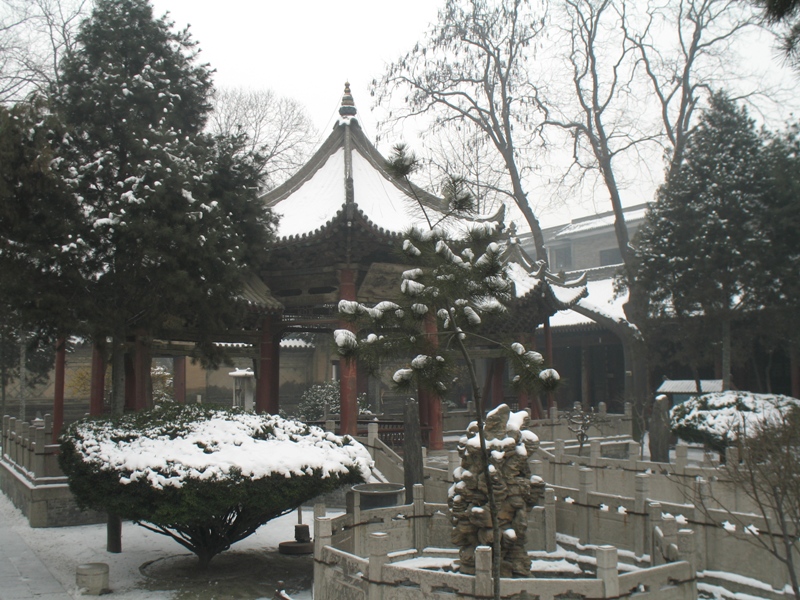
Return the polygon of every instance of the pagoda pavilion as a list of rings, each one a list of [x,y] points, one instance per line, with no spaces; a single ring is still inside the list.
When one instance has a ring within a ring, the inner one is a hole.
[[[399,250],[405,233],[413,226],[422,227],[444,215],[445,201],[388,172],[385,160],[360,128],[354,102],[347,83],[336,124],[317,152],[293,177],[261,198],[279,217],[277,240],[271,245],[268,269],[259,275],[283,310],[266,312],[261,323],[256,372],[256,411],[278,412],[279,404],[280,341],[286,336],[298,332],[328,332],[347,327],[338,316],[337,305],[340,300],[374,303],[397,296],[400,274],[405,270]],[[505,253],[516,288],[512,322],[523,339],[531,339],[536,327],[557,311],[568,309],[587,293],[582,280],[562,283],[533,262],[517,242],[512,229],[506,240]],[[355,435],[357,422],[357,394],[364,389],[365,377],[359,375],[356,359],[343,358],[338,362],[341,394],[341,433]],[[442,447],[441,399],[420,389],[419,396],[421,425],[429,431],[429,449]],[[496,362],[489,371],[493,398],[503,394],[500,367]],[[496,215],[482,219],[502,220],[503,210]]]

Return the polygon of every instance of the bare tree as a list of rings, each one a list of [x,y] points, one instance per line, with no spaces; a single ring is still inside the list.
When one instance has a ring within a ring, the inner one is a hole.
[[[448,0],[439,14],[438,22],[424,40],[403,57],[389,65],[384,75],[373,83],[372,90],[378,104],[388,104],[391,98],[404,97],[405,105],[391,113],[390,122],[423,115],[434,118],[430,129],[440,131],[467,125],[482,133],[492,146],[504,168],[504,189],[513,199],[531,229],[538,260],[547,260],[541,228],[525,189],[525,179],[536,162],[534,156],[538,146],[536,87],[530,67],[532,49],[539,44],[544,27],[544,12],[525,0]]]
[[[425,115],[433,118],[432,130],[448,133],[454,128],[470,127],[482,133],[495,152],[495,160],[488,163],[503,165],[503,178],[492,183],[512,198],[530,227],[539,260],[547,260],[541,228],[532,208],[533,203],[526,190],[547,143],[541,132],[551,110],[543,98],[549,84],[537,74],[533,64],[544,32],[546,20],[544,10],[537,10],[526,0],[448,0],[439,17],[439,21],[424,41],[405,56],[389,66],[384,76],[372,85],[379,104],[402,94],[406,105],[393,111],[390,121]],[[642,336],[636,327],[602,314],[588,305],[578,305],[573,309],[607,326],[619,336],[623,343],[626,377],[626,399],[632,403],[646,396],[646,369]]]
[[[725,482],[744,494],[761,518],[762,530],[752,524],[752,513],[743,513],[736,510],[722,493],[715,493],[713,488],[705,487],[706,493],[701,493],[694,503],[712,523],[727,520],[726,530],[746,533],[740,538],[766,551],[786,567],[795,599],[800,597],[800,580],[797,561],[800,554],[800,447],[797,435],[800,425],[800,409],[795,407],[747,427],[743,418],[737,429],[736,439],[727,453],[727,463],[718,467],[720,481]]]
[[[648,151],[645,147],[656,142],[663,151],[667,162],[667,178],[682,164],[687,139],[692,132],[694,112],[703,91],[708,91],[724,72],[730,78],[730,47],[741,32],[756,23],[755,14],[735,0],[687,0],[648,2],[643,11],[640,4],[618,0],[568,0],[564,3],[565,19],[561,28],[569,42],[566,58],[571,71],[570,98],[561,91],[553,97],[542,99],[541,109],[546,113],[546,124],[571,132],[574,140],[574,165],[581,171],[596,170],[607,192],[615,217],[615,233],[625,268],[630,269],[633,256],[622,205],[619,162],[628,154]],[[631,290],[631,298],[625,312],[631,322],[640,324],[643,316],[638,290]],[[641,96],[657,100],[658,112],[649,115]]]
[[[554,19],[566,40],[565,59],[570,73],[569,86],[556,87],[551,96],[539,95],[540,108],[545,114],[545,125],[570,133],[573,140],[573,160],[571,168],[581,177],[594,173],[607,194],[615,217],[614,228],[627,280],[629,296],[624,308],[628,322],[640,327],[646,323],[648,301],[646,291],[631,283],[634,255],[623,210],[624,173],[633,165],[642,165],[662,152],[666,162],[667,177],[681,166],[688,137],[692,132],[694,112],[703,92],[711,88],[722,72],[731,78],[731,46],[742,32],[756,23],[754,12],[734,0],[663,0],[644,3],[621,0],[565,0],[562,17]],[[649,390],[644,339],[629,328],[608,324],[623,341],[627,373],[631,376],[631,401],[635,404],[643,402]],[[648,109],[654,98],[657,110]]]
[[[34,92],[47,92],[53,83],[57,82],[59,61],[74,45],[75,35],[82,19],[87,16],[91,8],[91,0],[0,0],[0,103],[16,102]]]
[[[259,152],[265,160],[263,175],[263,185],[265,189],[270,189],[280,184],[305,163],[316,145],[318,134],[303,106],[294,99],[278,96],[271,90],[256,90],[241,88],[221,88],[216,90],[213,100],[213,112],[209,119],[208,127],[212,133],[231,135],[246,134],[250,143],[242,150]]]

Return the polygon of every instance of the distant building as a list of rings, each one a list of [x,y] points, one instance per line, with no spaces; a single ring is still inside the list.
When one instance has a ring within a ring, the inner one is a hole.
[[[561,374],[562,384],[555,395],[560,408],[565,409],[578,402],[588,409],[604,401],[611,412],[621,412],[624,407],[625,372],[622,343],[610,330],[587,317],[571,310],[559,312],[550,318],[550,323],[553,348],[553,366]],[[614,227],[614,215],[611,211],[575,219],[568,223],[544,229],[543,234],[550,270],[555,273],[562,273],[568,279],[583,273],[587,276],[588,297],[581,301],[582,305],[590,306],[613,318],[625,318],[623,307],[628,295],[615,296],[614,279],[622,265]],[[623,209],[629,234],[632,239],[645,217],[648,204],[640,204]],[[519,242],[529,254],[536,255],[531,234],[522,234]],[[543,348],[545,344],[543,328],[537,329],[537,347]]]

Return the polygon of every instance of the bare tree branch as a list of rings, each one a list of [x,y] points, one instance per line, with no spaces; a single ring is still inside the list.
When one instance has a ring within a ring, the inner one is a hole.
[[[302,166],[314,150],[318,135],[303,106],[298,102],[290,98],[276,96],[272,90],[255,90],[240,88],[223,88],[216,90],[213,101],[213,112],[209,119],[208,128],[213,134],[236,135],[246,134],[249,145],[243,149],[248,152],[257,152],[266,160],[263,174],[263,185],[265,189],[270,189],[280,184]]]

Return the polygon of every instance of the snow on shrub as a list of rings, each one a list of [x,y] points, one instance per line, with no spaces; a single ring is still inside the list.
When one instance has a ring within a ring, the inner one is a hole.
[[[761,394],[739,391],[728,391],[719,393],[710,393],[695,397],[673,407],[670,412],[671,430],[679,437],[690,442],[702,443],[719,452],[724,452],[725,448],[737,439],[740,434],[751,435],[758,431],[759,425],[779,422],[781,416],[793,409],[800,409],[800,400],[791,397],[780,395]]]
[[[370,456],[364,447],[347,436],[340,437],[317,428],[272,415],[223,410],[191,405],[171,405],[120,417],[84,419],[71,425],[62,437],[59,462],[80,505],[130,519],[155,532],[168,535],[198,555],[202,566],[233,543],[255,532],[259,526],[322,493],[346,484],[364,481],[369,476]]]

